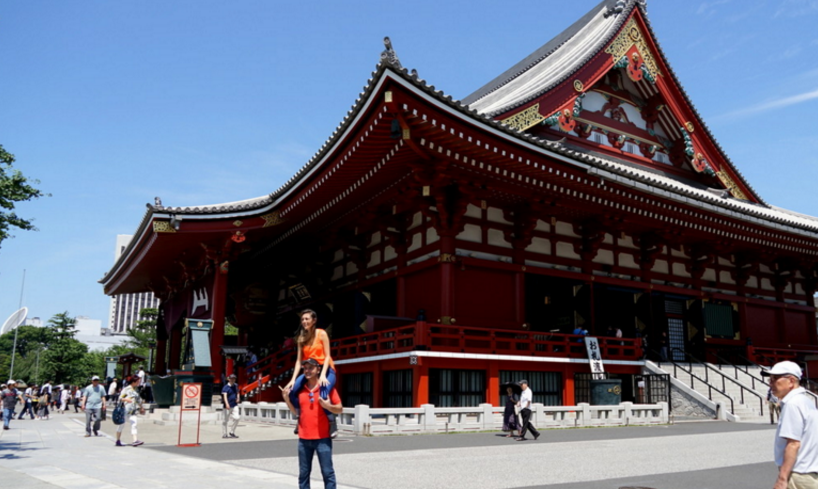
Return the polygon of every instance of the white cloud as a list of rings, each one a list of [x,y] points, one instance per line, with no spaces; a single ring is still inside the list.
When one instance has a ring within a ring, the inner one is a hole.
[[[818,0],[783,0],[777,9],[773,17],[773,18],[784,17],[798,17],[818,13]]]
[[[733,112],[717,116],[713,119],[724,119],[733,118],[770,111],[818,98],[818,89],[793,96],[777,99]]]

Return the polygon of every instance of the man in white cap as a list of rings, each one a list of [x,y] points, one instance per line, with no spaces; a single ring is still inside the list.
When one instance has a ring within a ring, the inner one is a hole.
[[[818,489],[818,411],[812,398],[800,384],[802,373],[800,366],[790,360],[776,363],[771,369],[762,372],[762,376],[768,376],[772,394],[780,400],[781,410],[774,448],[775,463],[779,468],[779,473],[773,489]]]
[[[6,387],[0,392],[0,397],[2,397],[3,419],[3,429],[8,430],[10,429],[9,425],[10,421],[13,417],[14,411],[18,402],[23,402],[22,397],[16,387],[16,381],[12,379],[6,383]]]
[[[99,376],[94,375],[92,378],[92,383],[83,390],[82,407],[86,414],[86,433],[85,437],[90,437],[92,432],[92,420],[93,422],[93,432],[94,436],[99,436],[99,432],[101,421],[101,411],[105,411],[105,402],[106,392],[105,387],[101,385]]]

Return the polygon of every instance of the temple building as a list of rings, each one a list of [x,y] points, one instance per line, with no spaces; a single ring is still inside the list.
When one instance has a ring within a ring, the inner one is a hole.
[[[298,311],[311,307],[329,332],[344,405],[394,406],[499,404],[501,383],[527,377],[540,403],[569,406],[584,396],[581,386],[591,369],[581,332],[597,338],[606,372],[624,378],[641,372],[644,357],[653,358],[664,345],[672,359],[766,363],[818,354],[814,297],[818,280],[818,219],[768,205],[748,183],[708,129],[656,41],[643,0],[604,0],[558,36],[475,92],[458,101],[403,67],[389,42],[361,96],[325,144],[292,178],[268,195],[237,202],[197,207],[165,207],[159,200],[147,210],[131,242],[101,282],[109,295],[151,292],[162,301],[156,371],[194,369],[189,331],[197,321],[210,320],[208,371],[218,384],[226,371],[237,369],[245,391],[255,400],[277,400],[277,385],[288,382],[296,355],[286,341],[298,329]],[[260,359],[249,376],[232,353],[250,346]],[[225,345],[225,321],[240,330],[234,346]]]

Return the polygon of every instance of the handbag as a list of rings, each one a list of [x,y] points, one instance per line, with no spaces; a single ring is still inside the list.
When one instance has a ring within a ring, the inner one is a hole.
[[[119,402],[114,409],[112,415],[112,420],[115,425],[121,425],[125,423],[125,407],[123,402]]]

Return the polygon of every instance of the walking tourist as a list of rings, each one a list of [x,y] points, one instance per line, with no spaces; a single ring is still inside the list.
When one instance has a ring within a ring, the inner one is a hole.
[[[298,405],[296,397],[304,384],[305,376],[298,373],[303,362],[308,359],[315,359],[321,368],[317,381],[320,387],[320,396],[324,399],[328,399],[329,392],[335,387],[336,381],[335,367],[330,354],[330,341],[326,331],[317,327],[317,312],[309,309],[300,312],[301,324],[295,339],[298,345],[296,363],[291,381],[282,389],[290,391],[290,401],[297,409]],[[327,409],[326,414],[329,420],[331,437],[337,436],[337,426],[334,414]],[[299,427],[296,427],[295,431],[297,435]]]
[[[68,403],[70,398],[70,391],[67,385],[63,385],[60,391],[60,404],[59,413],[64,414],[68,407]]]
[[[522,390],[519,401],[521,422],[521,426],[520,437],[515,440],[518,441],[526,441],[525,435],[529,430],[536,441],[540,435],[539,431],[534,427],[530,420],[531,416],[531,405],[533,401],[533,394],[530,388],[529,388],[527,380],[521,380],[519,383]]]
[[[509,386],[506,388],[505,403],[503,421],[503,432],[510,432],[505,437],[513,437],[515,430],[520,430],[519,422],[517,414],[515,410],[520,397],[514,392],[513,387]]]
[[[118,380],[115,376],[111,381],[108,387],[107,398],[108,402],[114,402],[120,397],[117,395],[118,387]]]
[[[2,397],[3,417],[3,430],[10,430],[9,424],[14,415],[14,411],[18,402],[24,402],[21,394],[16,388],[16,381],[12,379],[6,383],[6,387],[0,392],[0,397]]]
[[[762,375],[769,376],[772,394],[780,400],[780,414],[774,447],[775,462],[779,469],[778,477],[774,485],[774,489],[818,489],[818,412],[811,397],[800,384],[802,373],[800,366],[790,360],[776,363],[771,370],[762,371]]]
[[[235,433],[240,419],[240,411],[238,405],[240,401],[240,395],[235,374],[231,374],[227,377],[228,383],[222,388],[222,397],[224,405],[223,438],[239,438]]]
[[[334,387],[328,394],[328,399],[324,399],[320,394],[321,387],[319,377],[321,366],[317,360],[312,357],[303,361],[300,366],[304,373],[305,381],[303,387],[295,394],[296,404],[291,401],[293,397],[288,389],[284,389],[284,397],[290,410],[298,416],[298,427],[299,489],[309,489],[313,457],[317,454],[325,489],[336,489],[336,478],[333,466],[332,455],[332,440],[327,412],[339,414],[343,411],[340,397]]]
[[[37,386],[33,385],[28,387],[24,390],[23,397],[24,407],[17,420],[22,420],[27,412],[30,416],[30,419],[34,421],[35,417],[34,410],[32,402],[34,392],[36,392]]]
[[[49,419],[49,405],[52,399],[52,395],[53,391],[50,379],[40,388],[39,395],[39,406],[38,415],[37,419],[44,420]]]
[[[79,412],[79,409],[81,405],[82,399],[82,388],[81,390],[79,386],[73,386],[73,392],[75,412]]]
[[[125,380],[128,384],[121,392],[119,396],[119,402],[123,403],[125,407],[125,413],[131,426],[132,446],[136,447],[145,443],[139,440],[137,427],[138,421],[137,415],[143,413],[142,403],[142,399],[137,390],[140,378],[134,375]],[[124,446],[121,442],[121,437],[125,424],[117,425],[116,440],[115,446],[119,447]]]
[[[99,436],[99,432],[102,412],[105,410],[105,401],[106,392],[104,388],[100,383],[100,378],[95,375],[92,378],[92,383],[83,389],[82,408],[86,415],[86,433],[85,437],[90,437],[93,429],[94,436]]]

